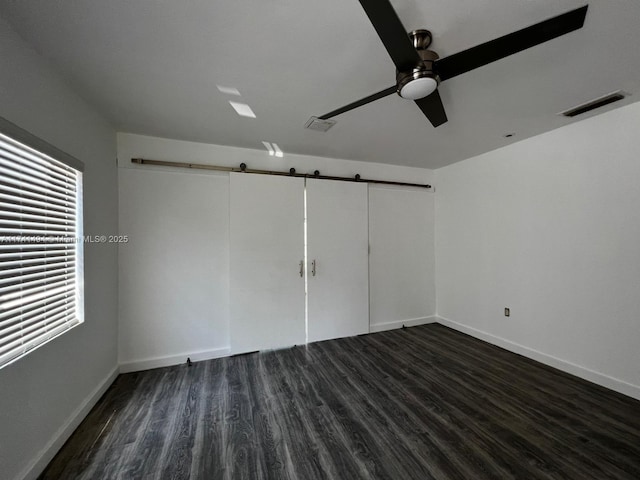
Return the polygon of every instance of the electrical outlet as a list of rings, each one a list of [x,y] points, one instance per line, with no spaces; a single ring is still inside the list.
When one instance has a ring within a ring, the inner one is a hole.
[[[506,317],[510,317],[510,309],[509,307],[505,307],[504,310],[504,314]]]

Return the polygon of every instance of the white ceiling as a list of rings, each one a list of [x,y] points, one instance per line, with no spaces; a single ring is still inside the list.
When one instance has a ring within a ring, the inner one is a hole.
[[[121,131],[188,140],[261,149],[263,140],[278,143],[286,152],[432,168],[440,167],[567,124],[593,114],[570,120],[555,113],[619,89],[633,95],[596,113],[640,100],[640,2],[633,0],[391,0],[407,30],[429,28],[434,35],[433,49],[443,57],[589,3],[585,28],[442,83],[439,89],[450,121],[434,130],[414,103],[393,95],[337,117],[338,123],[326,134],[302,128],[311,115],[320,115],[394,84],[395,68],[357,0],[240,0],[223,2],[208,0],[0,0],[0,12],[26,41],[51,62],[84,98],[96,106]],[[219,92],[215,85],[236,87],[258,116],[254,119],[239,117],[227,102],[239,99]]]

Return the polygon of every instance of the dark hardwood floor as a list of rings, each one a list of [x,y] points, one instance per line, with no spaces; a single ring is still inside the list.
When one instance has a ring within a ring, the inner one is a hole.
[[[563,479],[640,479],[640,406],[639,402],[436,324],[317,343],[306,346],[122,375],[115,382],[44,472],[41,479],[360,479]]]

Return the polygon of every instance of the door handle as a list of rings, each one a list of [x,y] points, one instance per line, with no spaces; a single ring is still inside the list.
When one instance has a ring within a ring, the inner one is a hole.
[[[304,262],[302,259],[299,263],[299,271],[300,277],[303,277],[304,275]]]
[[[312,276],[316,276],[316,261],[315,258],[312,262]]]

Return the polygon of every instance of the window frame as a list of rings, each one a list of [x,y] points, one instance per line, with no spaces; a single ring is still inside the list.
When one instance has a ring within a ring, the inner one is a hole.
[[[73,287],[75,294],[75,301],[69,305],[75,306],[75,315],[72,321],[65,320],[64,328],[53,335],[42,338],[25,349],[19,353],[20,347],[15,347],[15,354],[8,356],[4,360],[0,359],[0,369],[10,365],[58,337],[68,332],[84,322],[84,263],[83,230],[84,219],[83,210],[83,187],[84,163],[72,156],[5,119],[0,116],[0,134],[37,152],[47,160],[53,160],[52,165],[58,162],[70,168],[76,172],[75,187],[75,233],[73,258],[75,262]],[[10,327],[18,325],[9,320],[14,316],[10,315],[5,320],[5,326],[0,320],[0,340],[9,336],[7,332]],[[34,324],[42,324],[37,330],[43,329],[43,333],[46,333],[46,312]],[[50,243],[42,242],[42,249],[45,250]],[[0,315],[2,312],[2,299],[0,297]],[[2,354],[7,355],[11,353],[11,348]],[[63,312],[68,312],[67,304]],[[46,277],[42,285],[46,285]],[[51,237],[57,235],[52,232]],[[22,276],[18,274],[13,278]],[[11,212],[10,208],[5,212]]]

